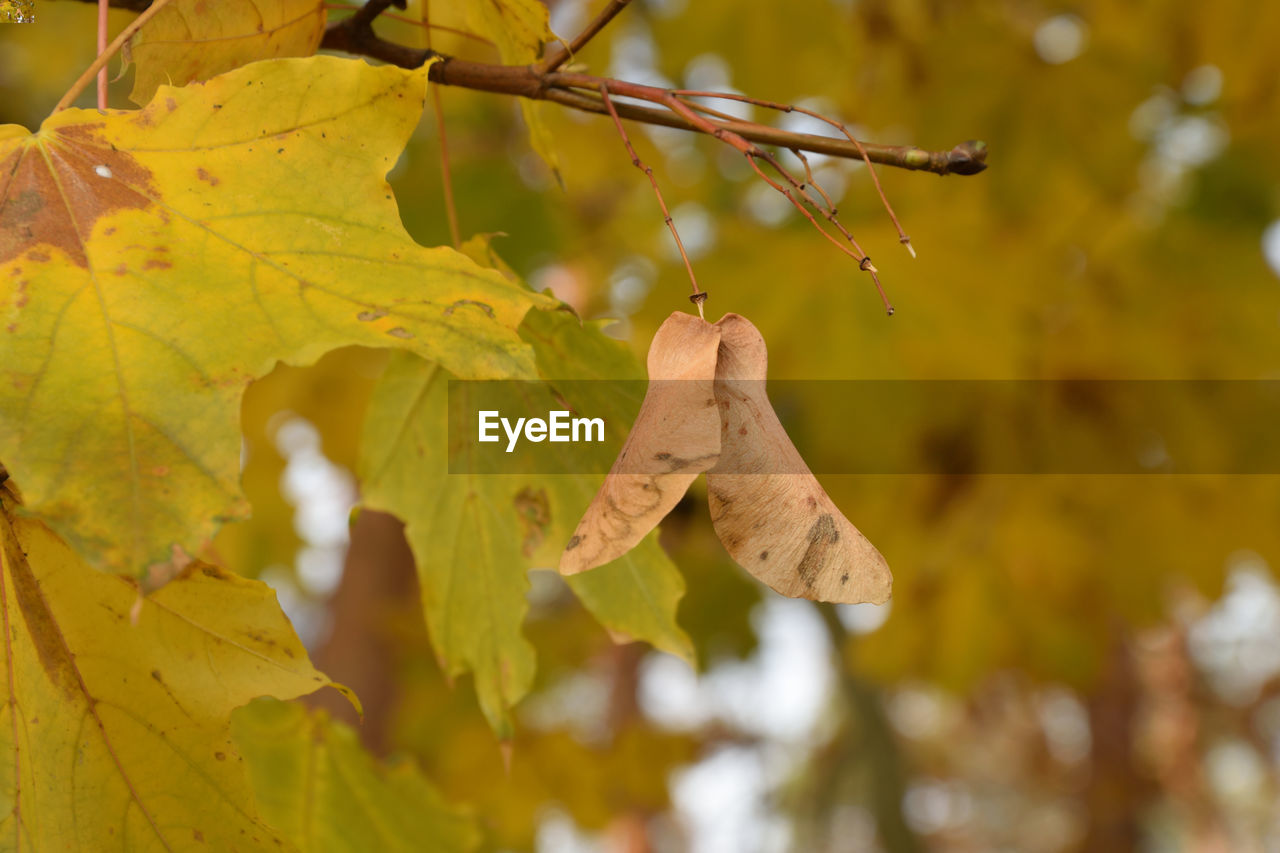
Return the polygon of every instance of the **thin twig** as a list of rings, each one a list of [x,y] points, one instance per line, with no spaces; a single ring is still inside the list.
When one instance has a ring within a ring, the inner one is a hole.
[[[664,216],[664,220],[674,239],[686,268],[691,283],[693,294],[690,298],[697,307],[700,317],[705,319],[703,306],[707,297],[706,293],[699,288],[692,265],[664,199],[652,169],[642,162],[635,150],[615,109],[606,85],[601,84],[600,92],[603,102],[607,108],[634,166],[639,169],[648,177]]]
[[[152,18],[167,6],[170,0],[156,0],[121,32],[80,76],[58,102],[55,106],[53,112],[58,112],[70,106],[96,76],[100,69],[104,69],[109,61],[132,36]]]
[[[764,100],[734,93],[721,93],[709,91],[685,90],[675,90],[672,94],[685,97],[696,97],[717,98],[744,102],[764,108],[787,113],[796,112],[809,116],[825,123],[840,131],[858,150],[868,169],[869,174],[879,197],[899,236],[899,242],[903,244],[912,257],[916,258],[916,252],[903,228],[882,187],[875,169],[863,143],[856,139],[843,123],[815,111],[803,107]]]
[[[895,146],[864,142],[860,143],[871,162],[912,171],[927,171],[939,175],[974,175],[986,170],[986,143],[970,140],[947,151],[931,151],[914,146]],[[586,112],[608,115],[599,98],[577,90],[555,85],[554,79],[544,86],[539,86],[536,80],[496,79],[491,73],[481,73],[452,59],[447,65],[441,65],[436,78],[443,84],[543,99]],[[859,147],[845,139],[784,130],[751,122],[721,120],[712,123],[754,142],[849,159],[863,159]],[[705,132],[669,111],[626,102],[614,102],[621,117],[636,122],[694,132]],[[605,79],[616,94],[616,81],[605,78],[593,78],[597,80]]]
[[[98,0],[97,40],[96,49],[98,54],[103,53],[107,46],[108,14],[109,6],[108,0]],[[105,65],[98,71],[97,84],[97,105],[100,110],[105,110],[107,106],[107,100],[108,83],[107,70]]]
[[[546,56],[537,66],[538,71],[545,74],[556,70],[575,55],[623,9],[631,0],[609,0],[606,6],[572,41],[568,46],[557,44],[550,48]]]
[[[759,177],[789,200],[821,234],[857,261],[861,270],[869,273],[885,307],[886,313],[893,316],[894,309],[878,278],[878,271],[852,234],[839,221],[833,208],[824,209],[805,189],[804,185],[784,168],[774,156],[733,132],[713,125],[679,97],[661,89],[660,101],[696,125],[701,125],[704,131],[732,146],[746,156],[750,165]],[[800,199],[804,200],[814,209],[820,211],[851,245],[853,250],[848,249],[821,227]],[[764,160],[790,185],[790,189],[769,178],[758,166],[756,159]]]
[[[442,186],[452,245],[455,249],[461,246],[460,232],[452,184],[447,135],[439,86],[430,86],[440,143],[440,158]],[[430,0],[422,0],[421,13],[421,21],[426,49],[431,50]]]
[[[931,152],[911,146],[885,146],[781,130],[752,122],[723,120],[694,122],[684,115],[672,116],[667,112],[624,103],[618,106],[620,115],[649,123],[700,131],[715,135],[715,129],[731,132],[742,138],[761,143],[845,157],[855,157],[908,169],[933,171],[939,174],[975,174],[985,169],[985,144],[978,142],[961,143],[949,152]],[[552,96],[559,88],[597,91],[600,82],[607,83],[612,95],[626,95],[665,105],[665,97],[678,95],[679,90],[669,90],[589,75],[558,72],[536,78],[532,97],[568,102]],[[579,100],[569,105],[587,110],[605,112]],[[773,106],[773,102],[760,101],[760,105]],[[776,105],[780,109],[787,109],[789,105]]]
[[[798,180],[787,171],[771,154],[728,128],[725,122],[717,123],[701,114],[691,105],[667,89],[622,81],[603,81],[584,74],[557,73],[551,76],[553,80],[569,87],[584,88],[588,81],[594,83],[601,94],[625,95],[663,105],[686,120],[690,125],[728,144],[747,157],[752,169],[767,183],[782,194],[826,237],[836,245],[844,247],[822,228],[818,224],[801,199],[823,215],[853,248],[845,252],[858,261],[860,269],[870,274],[888,314],[892,315],[894,310],[879,280],[876,268],[853,236],[839,221],[834,212],[823,209]],[[758,166],[756,159],[765,161],[789,184],[794,193],[768,177]],[[616,115],[611,102],[607,105],[611,115]]]
[[[832,200],[820,184],[815,177],[808,159],[803,152],[796,149],[791,149],[791,153],[800,160],[805,170],[807,185],[812,186],[822,197],[827,209],[831,214],[835,215],[837,211]]]

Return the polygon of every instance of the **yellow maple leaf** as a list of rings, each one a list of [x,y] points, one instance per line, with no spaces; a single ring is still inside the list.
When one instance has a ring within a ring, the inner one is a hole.
[[[533,355],[515,332],[529,306],[549,301],[446,248],[423,249],[406,234],[385,176],[419,119],[426,85],[426,69],[410,71],[327,57],[262,61],[183,89],[163,87],[141,111],[68,110],[52,115],[34,135],[17,126],[0,126],[0,457],[26,494],[28,506],[96,564],[135,572],[166,556],[174,543],[193,551],[223,520],[246,514],[239,488],[238,405],[245,386],[281,361],[302,365],[339,346],[354,344],[408,348],[470,378],[534,376]]]
[[[254,814],[250,784],[231,736],[231,710],[260,695],[293,698],[333,683],[314,668],[268,587],[201,563],[190,564],[176,580],[143,598],[134,580],[93,571],[42,523],[16,515],[12,492],[0,492],[0,611],[4,618],[7,677],[0,707],[0,752],[7,762],[0,776],[0,847],[11,850],[79,849],[83,850],[286,849],[288,844]]]
[[[123,57],[125,65],[132,61],[137,67],[130,99],[136,104],[146,104],[161,84],[181,85],[210,77],[257,60],[315,54],[323,35],[326,17],[323,0],[221,0],[217,4],[204,0],[176,0],[163,9],[140,29],[124,46]]]

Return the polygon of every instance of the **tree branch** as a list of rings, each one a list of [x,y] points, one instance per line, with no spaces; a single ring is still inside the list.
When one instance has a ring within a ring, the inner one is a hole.
[[[624,95],[629,82],[582,74],[564,75],[551,69],[566,61],[571,51],[581,47],[626,4],[615,0],[568,47],[554,46],[540,65],[510,66],[475,62],[390,42],[378,37],[372,28],[373,18],[394,3],[390,0],[373,0],[353,15],[328,25],[320,47],[367,57],[406,68],[417,68],[436,56],[428,77],[439,84],[551,102],[582,111],[610,115],[600,96],[582,89],[598,92],[601,83],[613,94]],[[908,170],[926,171],[941,175],[974,175],[986,169],[986,144],[972,139],[945,151],[932,151],[913,146],[891,146],[860,142],[870,162]],[[756,123],[709,117],[706,122],[714,130],[731,133],[755,143],[852,159],[864,158],[857,141],[793,132]],[[617,101],[612,103],[621,119],[695,132],[710,132],[670,110]],[[150,0],[110,0],[110,6],[140,11],[151,5]],[[566,78],[574,80],[574,86],[567,85]]]

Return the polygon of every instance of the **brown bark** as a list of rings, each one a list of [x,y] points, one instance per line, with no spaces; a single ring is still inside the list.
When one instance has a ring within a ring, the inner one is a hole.
[[[311,703],[360,728],[363,743],[372,751],[382,755],[387,749],[388,726],[396,698],[397,641],[386,629],[393,616],[407,607],[418,608],[413,556],[403,536],[403,524],[392,515],[364,509],[354,525],[342,581],[331,599],[332,630],[322,647],[313,656],[317,667],[335,680],[353,689],[363,704],[364,716],[362,724],[351,705],[335,691],[326,690],[312,696]]]

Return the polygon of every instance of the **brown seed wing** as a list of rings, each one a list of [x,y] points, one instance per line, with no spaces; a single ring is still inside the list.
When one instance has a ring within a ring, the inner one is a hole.
[[[882,555],[840,512],[805,464],[780,423],[766,395],[767,350],[762,336],[747,319],[730,313],[715,324],[721,328],[715,387],[721,430],[721,450],[718,464],[708,472],[708,491],[712,519],[719,538],[738,564],[775,590],[787,596],[842,603],[882,603],[890,597],[892,576]]]
[[[663,323],[652,341],[648,357],[649,384],[639,414],[617,459],[563,552],[559,569],[564,574],[575,574],[609,562],[630,550],[675,506],[698,474],[711,468],[717,461],[720,443],[713,385],[720,330],[693,315],[675,312]]]

